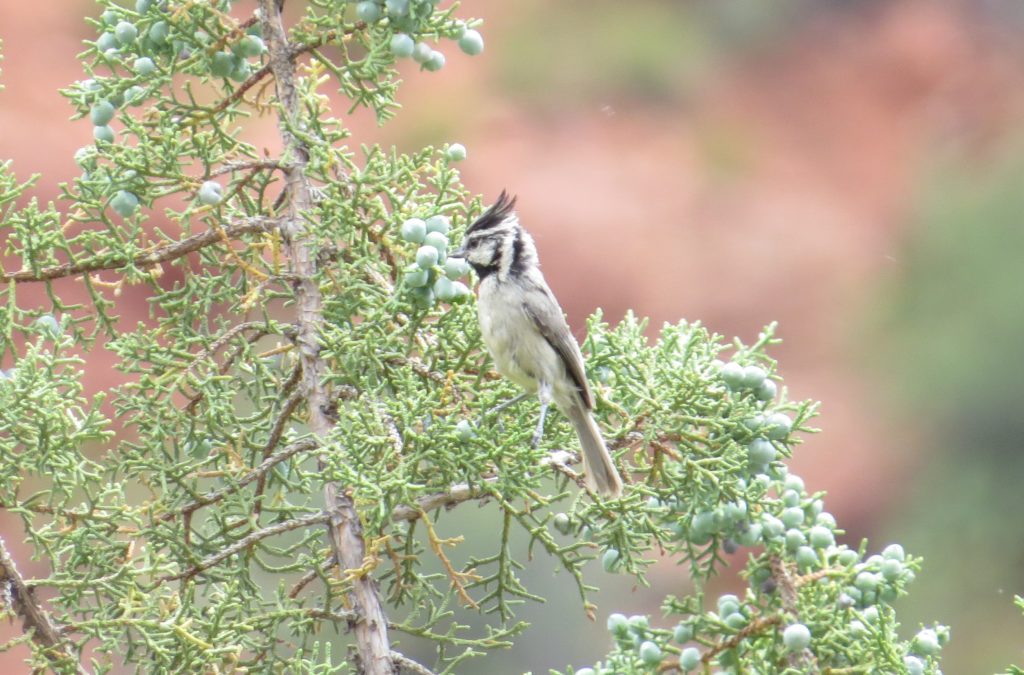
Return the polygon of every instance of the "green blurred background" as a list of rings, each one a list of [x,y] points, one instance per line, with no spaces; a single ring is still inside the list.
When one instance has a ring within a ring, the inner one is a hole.
[[[465,184],[492,200],[504,186],[519,194],[522,220],[536,236],[547,275],[579,333],[585,317],[599,306],[613,322],[629,307],[660,322],[699,319],[716,331],[750,340],[766,322],[779,319],[785,343],[775,351],[792,397],[822,399],[821,435],[807,439],[793,463],[810,488],[829,491],[827,503],[853,544],[870,536],[873,551],[894,540],[925,559],[924,570],[899,608],[908,636],[919,622],[938,620],[953,627],[943,666],[946,673],[993,673],[1023,659],[1022,620],[1011,599],[1024,591],[1024,497],[1016,481],[1024,466],[1024,94],[1024,5],[1017,0],[690,0],[465,1],[461,13],[485,19],[486,51],[474,59],[450,52],[443,72],[417,73],[405,63],[399,119],[381,129],[363,114],[350,119],[357,138],[406,148],[459,140],[470,149],[462,170]],[[0,36],[5,42],[0,113],[0,158],[13,158],[19,173],[44,172],[37,194],[45,199],[76,172],[71,154],[91,139],[88,122],[66,123],[71,111],[55,89],[83,76],[74,58],[91,31],[81,17],[96,10],[92,0],[30,3],[0,1]],[[663,594],[687,591],[686,572],[666,561],[652,570],[650,590],[593,568],[594,580],[603,586],[597,623],[588,623],[571,587],[541,554],[523,573],[529,588],[549,598],[547,605],[524,607],[522,616],[535,624],[513,649],[490,660],[486,672],[517,673],[592,662],[609,647],[603,619],[611,611],[656,613]],[[469,529],[458,558],[492,549],[496,535],[493,509],[463,508],[438,522],[442,537]],[[98,353],[89,363],[90,387],[100,389],[118,381]],[[275,146],[272,120],[254,120],[250,132]],[[0,512],[0,535],[18,541],[16,522]],[[716,592],[739,587],[737,578],[716,580]],[[125,293],[145,313],[145,296]],[[237,14],[247,14],[255,3],[239,1]],[[43,573],[21,553],[28,572]]]

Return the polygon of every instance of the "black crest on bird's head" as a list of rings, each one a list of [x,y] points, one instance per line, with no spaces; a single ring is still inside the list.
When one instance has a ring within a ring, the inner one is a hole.
[[[482,232],[493,228],[504,222],[509,216],[513,214],[516,201],[516,197],[508,194],[506,190],[503,190],[495,203],[469,226],[466,231],[467,236],[478,232]]]

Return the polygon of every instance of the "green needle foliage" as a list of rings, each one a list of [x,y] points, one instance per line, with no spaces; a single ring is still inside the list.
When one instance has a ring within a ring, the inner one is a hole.
[[[416,58],[426,78],[445,63],[433,44],[457,44],[470,55],[484,49],[479,32],[430,0],[313,0],[282,15],[278,2],[138,1],[132,9],[108,1],[81,59],[88,77],[63,91],[80,116],[90,118],[97,141],[75,155],[82,170],[56,204],[40,205],[7,163],[0,167],[0,218],[6,254],[21,260],[20,269],[4,272],[0,393],[0,507],[20,520],[26,544],[51,570],[41,578],[25,578],[7,546],[0,547],[0,606],[26,629],[7,646],[29,645],[31,667],[59,672],[412,672],[476,672],[466,660],[509,645],[527,626],[515,617],[520,603],[542,601],[518,576],[526,563],[509,544],[515,531],[528,533],[531,554],[556,559],[588,615],[598,617],[584,563],[600,557],[606,572],[643,578],[655,556],[667,554],[701,583],[721,567],[723,551],[749,548],[747,595],[719,598],[715,611],[705,611],[702,594],[664,600],[668,628],[647,617],[608,616],[614,648],[595,668],[602,673],[628,673],[719,668],[736,673],[815,672],[850,673],[934,672],[948,629],[936,626],[901,642],[890,602],[905,591],[920,563],[893,545],[877,556],[836,544],[837,523],[785,463],[814,414],[815,404],[788,400],[768,348],[777,341],[770,325],[753,345],[729,344],[697,323],[666,325],[654,342],[631,314],[613,327],[594,315],[583,347],[598,401],[596,415],[628,483],[624,498],[606,502],[582,490],[572,429],[555,415],[539,448],[530,447],[537,403],[528,402],[499,418],[487,412],[518,392],[491,371],[459,265],[445,265],[446,247],[481,210],[452,165],[467,153],[460,145],[407,154],[354,142],[324,93],[331,88],[384,122],[396,112],[397,58]],[[465,502],[495,504],[495,546],[488,555],[464,556],[444,514]],[[83,388],[83,363],[112,358],[125,383],[95,394]],[[131,327],[120,315],[126,286],[145,288],[149,316]],[[248,118],[264,116],[277,121],[281,149],[269,152],[256,143]],[[393,649],[407,635],[434,645],[436,662],[420,665]],[[31,307],[19,291],[27,284],[45,284],[50,306]],[[79,285],[88,293],[86,304],[64,299]],[[455,620],[460,607],[478,617],[469,625]]]

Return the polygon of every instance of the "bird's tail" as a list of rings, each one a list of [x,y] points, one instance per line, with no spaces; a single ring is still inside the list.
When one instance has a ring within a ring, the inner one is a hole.
[[[577,402],[564,411],[574,427],[581,443],[584,475],[587,487],[606,497],[618,497],[622,495],[623,484],[596,423],[590,413],[581,402]]]

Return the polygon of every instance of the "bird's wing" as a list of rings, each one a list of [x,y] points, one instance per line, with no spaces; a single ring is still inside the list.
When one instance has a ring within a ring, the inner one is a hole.
[[[541,334],[562,360],[569,375],[575,384],[587,409],[593,409],[593,398],[587,382],[582,354],[560,308],[549,290],[543,289],[542,294],[527,294],[524,306],[525,312],[531,318]]]

